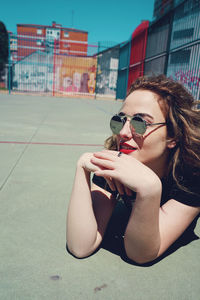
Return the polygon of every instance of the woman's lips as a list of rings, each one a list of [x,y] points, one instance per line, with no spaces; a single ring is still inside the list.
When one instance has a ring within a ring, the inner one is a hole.
[[[120,148],[119,146],[120,150],[119,151],[125,154],[129,154],[135,151],[136,150],[138,150],[134,147],[133,147],[126,143],[120,143]]]
[[[135,151],[137,149],[128,150],[130,149],[120,149],[120,153],[121,152],[125,154],[129,154]]]

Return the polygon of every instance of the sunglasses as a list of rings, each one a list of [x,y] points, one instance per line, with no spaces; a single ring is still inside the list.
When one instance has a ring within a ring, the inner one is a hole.
[[[133,132],[139,135],[143,135],[145,133],[148,126],[159,125],[164,125],[167,123],[147,123],[140,115],[130,116],[123,113],[120,113],[113,116],[110,121],[110,127],[114,135],[115,134],[119,134],[125,124],[127,120],[127,117],[130,118],[130,127],[132,134]]]

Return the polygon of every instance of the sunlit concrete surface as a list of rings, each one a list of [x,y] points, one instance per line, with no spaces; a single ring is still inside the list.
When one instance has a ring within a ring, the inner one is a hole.
[[[154,300],[158,299],[177,300],[184,300],[199,299],[200,291],[199,277],[200,267],[200,244],[198,239],[174,252],[155,264],[147,266],[137,266],[126,261],[119,255],[111,251],[101,248],[97,253],[86,259],[79,260],[70,255],[65,248],[65,230],[66,212],[72,186],[76,161],[82,152],[95,151],[103,149],[103,142],[110,133],[109,126],[110,116],[119,110],[122,102],[112,101],[81,99],[57,98],[0,94],[0,225],[0,300],[53,299],[63,300],[70,299],[91,299]],[[196,228],[196,234],[200,236],[200,222]]]

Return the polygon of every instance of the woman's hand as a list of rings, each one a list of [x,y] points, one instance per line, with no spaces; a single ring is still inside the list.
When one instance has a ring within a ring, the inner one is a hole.
[[[104,177],[107,182],[109,186],[112,191],[118,191],[119,194],[122,195],[126,194],[128,196],[132,196],[132,190],[131,190],[127,187],[122,184],[121,182],[110,177],[105,177],[104,175]]]
[[[93,153],[87,152],[83,154],[82,154],[77,163],[78,168],[79,167],[83,167],[82,168],[89,172],[94,172],[100,170],[100,167],[99,167],[91,162],[91,158],[93,157]]]
[[[113,184],[115,185],[119,192],[128,189],[130,194],[130,190],[137,192],[144,191],[144,188],[148,192],[153,186],[159,183],[160,187],[160,180],[156,174],[149,168],[130,155],[123,154],[118,158],[118,151],[104,150],[103,151],[94,153],[91,159],[91,163],[100,169],[93,172],[98,176],[101,176],[108,179],[106,180],[114,181]]]

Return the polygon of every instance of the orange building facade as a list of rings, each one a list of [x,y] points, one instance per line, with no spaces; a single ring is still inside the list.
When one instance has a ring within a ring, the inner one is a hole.
[[[53,52],[57,54],[63,54],[79,56],[86,56],[88,48],[88,33],[89,32],[70,28],[65,28],[61,25],[54,22],[52,22],[52,26],[37,25],[29,24],[17,24],[18,48],[18,60],[20,60],[36,51]]]

